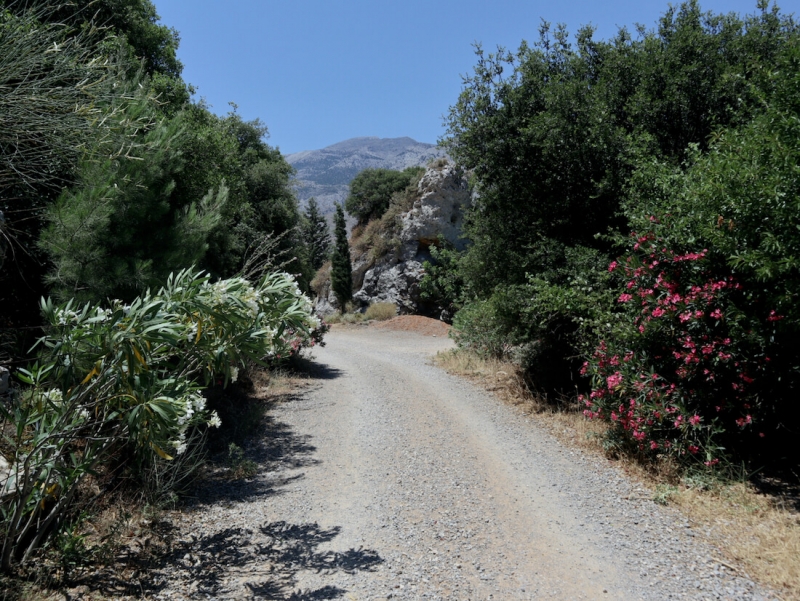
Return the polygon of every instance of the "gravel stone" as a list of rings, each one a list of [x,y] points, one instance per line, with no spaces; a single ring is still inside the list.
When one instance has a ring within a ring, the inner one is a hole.
[[[488,393],[431,365],[430,355],[453,344],[445,338],[369,327],[331,331],[326,348],[316,350],[311,386],[270,411],[264,439],[246,451],[262,468],[252,480],[206,487],[194,504],[171,517],[175,543],[168,562],[149,570],[142,588],[151,599],[222,599],[475,600],[584,599],[661,601],[667,599],[767,601],[778,597],[715,560],[722,555],[674,509],[655,504],[648,493],[606,460],[562,445],[530,416],[499,402]]]

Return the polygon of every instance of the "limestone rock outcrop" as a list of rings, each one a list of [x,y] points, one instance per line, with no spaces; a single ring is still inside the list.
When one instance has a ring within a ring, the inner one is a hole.
[[[354,302],[362,307],[378,302],[390,302],[397,305],[399,314],[413,314],[430,312],[434,307],[427,307],[420,297],[419,285],[424,275],[423,262],[432,259],[428,248],[442,237],[459,250],[465,248],[467,242],[462,236],[464,212],[471,205],[472,197],[465,174],[453,164],[443,159],[438,161],[424,173],[418,184],[415,199],[410,210],[399,215],[399,232],[385,245],[389,250],[380,257],[375,257],[372,248],[353,253]],[[336,301],[330,293],[322,293],[317,301],[316,309],[323,314],[331,312],[337,308]]]

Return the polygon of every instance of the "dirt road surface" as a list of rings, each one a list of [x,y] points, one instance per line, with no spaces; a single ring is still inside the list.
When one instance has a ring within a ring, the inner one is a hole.
[[[547,599],[567,600],[772,599],[769,593],[717,561],[721,556],[675,511],[660,506],[606,460],[563,447],[523,412],[498,402],[490,394],[431,365],[430,355],[453,344],[447,338],[371,328],[350,328],[331,332],[326,348],[316,350],[311,387],[272,410],[263,441],[249,451],[263,467],[253,480],[211,490],[178,517],[174,563],[150,574],[149,599],[343,599],[347,600],[422,599],[494,600]]]

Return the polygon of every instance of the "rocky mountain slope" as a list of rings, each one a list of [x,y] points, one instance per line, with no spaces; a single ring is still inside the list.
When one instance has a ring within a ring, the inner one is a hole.
[[[304,151],[287,155],[286,160],[297,169],[297,193],[302,207],[312,195],[318,202],[323,214],[333,214],[335,203],[343,201],[347,195],[350,181],[361,171],[366,168],[383,168],[401,170],[411,166],[425,165],[431,160],[445,155],[444,151],[435,145],[418,142],[408,137],[396,138],[357,137],[318,150]]]

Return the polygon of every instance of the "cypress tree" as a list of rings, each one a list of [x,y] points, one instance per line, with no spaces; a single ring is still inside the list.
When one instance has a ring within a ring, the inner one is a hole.
[[[303,228],[304,239],[308,249],[309,261],[314,271],[319,269],[329,257],[330,248],[331,242],[328,224],[324,216],[320,213],[317,201],[313,197],[308,200],[308,205],[304,214],[305,218],[305,222]]]
[[[343,208],[341,204],[337,204],[334,222],[335,240],[335,246],[332,258],[331,280],[333,291],[340,305],[341,314],[345,312],[345,305],[352,299],[352,269]]]

